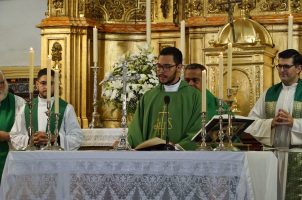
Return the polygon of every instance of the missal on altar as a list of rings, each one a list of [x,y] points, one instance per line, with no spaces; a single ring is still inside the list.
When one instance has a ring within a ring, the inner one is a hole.
[[[232,139],[233,143],[246,144],[251,144],[251,148],[250,146],[249,149],[258,150],[260,150],[262,146],[261,143],[256,140],[253,136],[248,133],[245,133],[244,130],[254,122],[253,118],[246,117],[238,115],[234,115],[233,117],[232,115],[232,124],[233,130]],[[206,142],[212,143],[219,142],[219,140],[218,133],[220,128],[219,119],[219,115],[215,115],[206,125],[206,131],[207,133]],[[224,114],[222,119],[222,123],[223,129],[225,135],[224,138],[224,142],[228,141],[227,133],[228,127],[228,115]],[[201,137],[200,130],[192,139],[192,141],[201,142]]]
[[[175,150],[175,148],[172,144],[168,144],[168,150],[167,148],[166,141],[157,137],[153,137],[155,138],[152,138],[143,142],[136,147],[135,150],[142,151],[154,151],[171,150]]]

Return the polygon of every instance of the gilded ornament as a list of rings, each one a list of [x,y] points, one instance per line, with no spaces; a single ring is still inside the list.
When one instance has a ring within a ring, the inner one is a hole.
[[[141,1],[131,0],[79,0],[79,13],[81,17],[85,16],[97,20],[97,21],[118,22],[124,21],[125,22],[141,21],[145,21],[146,17],[145,16],[145,1],[139,0]]]
[[[227,8],[226,7],[226,6],[221,4],[225,3],[219,0],[208,0],[208,13],[212,14],[216,14],[225,12]]]
[[[291,0],[290,7],[291,5],[291,11],[295,13],[297,13],[301,11],[301,5],[300,0]]]
[[[168,17],[169,9],[169,0],[161,0],[161,6],[160,6],[162,13],[163,17],[166,18]]]
[[[185,6],[186,6],[185,12],[186,16],[186,18],[192,17],[195,16],[202,16],[203,12],[203,5],[201,0],[192,0],[194,1],[190,2],[187,1]]]
[[[55,63],[54,67],[55,69],[60,71],[62,67],[62,64],[60,62],[62,59],[62,47],[60,43],[59,42],[55,42],[52,47],[51,52],[52,50],[52,61],[56,62]]]
[[[141,8],[137,8],[131,11],[129,14],[128,18],[126,18],[126,21],[145,21],[146,19],[146,8],[144,4],[141,4]],[[151,20],[152,18],[152,12],[151,13]],[[150,6],[152,7],[152,5]],[[152,8],[150,9],[152,10]]]
[[[173,22],[176,24],[180,23],[179,22],[179,5],[178,0],[174,0],[173,3]]]
[[[119,1],[115,0],[116,1],[106,1],[105,6],[105,7],[107,11],[111,11],[111,12],[107,12],[108,16],[109,14],[109,19],[120,20],[122,20],[124,13],[124,8],[123,4]],[[113,10],[115,12],[112,12]]]
[[[55,9],[63,9],[64,1],[62,0],[53,0],[52,3]]]
[[[245,12],[251,11],[252,10],[256,8],[256,4],[255,0],[244,0],[240,3],[239,1],[238,6],[239,8],[245,10]]]
[[[265,2],[260,3],[260,10],[263,11],[275,12],[278,11],[287,11],[288,9],[288,4],[287,0],[265,0]]]
[[[62,47],[60,43],[59,42],[55,42],[52,47],[51,52],[52,50],[52,61],[61,61],[62,59]]]

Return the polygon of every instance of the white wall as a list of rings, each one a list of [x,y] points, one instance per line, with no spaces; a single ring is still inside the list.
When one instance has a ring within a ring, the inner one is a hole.
[[[35,51],[35,65],[38,66],[40,65],[40,51],[41,47],[40,36],[40,29],[36,27],[41,21],[45,17],[45,13],[47,8],[47,0],[0,0],[0,66],[27,66],[29,62],[29,57],[28,52],[30,47],[33,47]]]

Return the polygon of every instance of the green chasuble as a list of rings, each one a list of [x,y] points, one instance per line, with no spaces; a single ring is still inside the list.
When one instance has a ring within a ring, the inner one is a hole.
[[[282,82],[281,82],[277,84],[268,89],[268,90],[265,97],[265,108],[266,118],[274,118],[275,116],[275,110],[278,98],[283,87],[282,84]],[[302,118],[302,80],[300,79],[299,78],[298,82],[294,97],[293,107],[293,111],[292,114],[293,118]]]
[[[38,98],[34,98],[33,101],[33,109],[32,113],[33,125],[33,133],[39,131],[38,128]],[[64,115],[64,113],[68,103],[60,98],[59,101],[59,111],[60,115],[59,116],[58,127],[59,131],[60,129]],[[54,106],[53,107],[52,105],[51,112],[52,114],[50,118],[50,129],[51,133],[54,133],[55,127],[55,123]],[[26,127],[29,127],[30,118],[29,115],[29,108],[27,104],[25,108],[25,113]],[[46,130],[47,132],[47,128],[46,126]],[[52,104],[54,105],[54,103]]]
[[[10,132],[15,120],[15,98],[13,94],[9,93],[8,93],[7,97],[0,103],[0,129],[1,131]],[[1,141],[0,144],[0,174],[2,177],[2,174],[6,158],[9,150],[9,146],[7,141]],[[0,183],[1,181],[1,176],[0,178]]]
[[[207,109],[206,107],[207,114],[207,118],[206,118],[207,120],[205,121],[209,121],[214,115],[218,115],[219,102],[217,98],[208,90],[207,91],[206,97],[207,105]],[[223,106],[226,111],[228,108],[228,107],[225,103],[224,106]]]
[[[134,148],[141,143],[154,137],[158,137],[165,140],[165,116],[164,96],[170,96],[170,102],[168,106],[168,128],[169,138],[172,143],[181,145],[185,150],[193,150],[197,148],[197,144],[190,139],[201,129],[201,96],[200,91],[188,85],[185,81],[181,81],[177,92],[165,92],[163,85],[159,85],[144,94],[138,105],[132,122],[129,127],[128,136],[129,144]]]

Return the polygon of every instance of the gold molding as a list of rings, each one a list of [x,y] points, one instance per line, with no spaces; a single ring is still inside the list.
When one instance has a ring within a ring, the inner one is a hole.
[[[25,78],[29,78],[29,66],[11,66],[7,67],[0,67],[0,69],[3,73],[7,80],[8,79],[12,79]],[[34,77],[36,77],[39,70],[41,69],[40,66],[35,66],[34,69]]]

